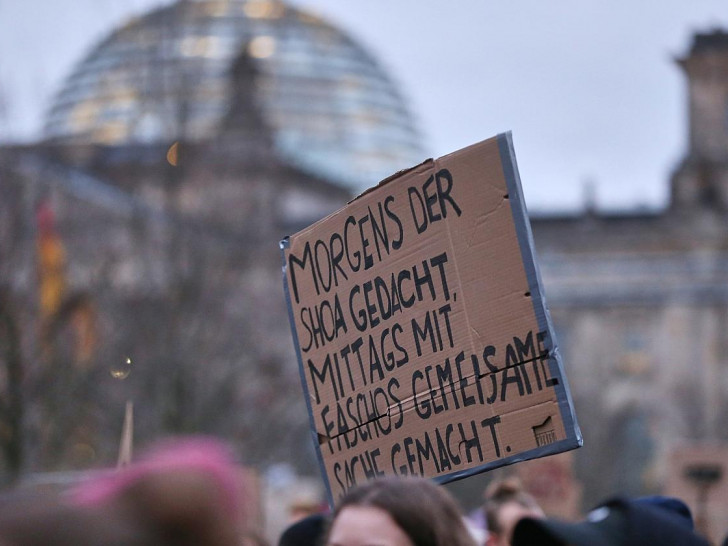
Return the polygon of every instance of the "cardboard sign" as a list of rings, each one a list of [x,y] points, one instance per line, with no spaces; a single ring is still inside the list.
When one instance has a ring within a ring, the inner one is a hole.
[[[518,461],[569,450],[582,445],[534,258],[532,239],[509,132],[394,175],[327,218],[282,241],[284,281],[294,339],[314,440],[332,502],[354,485],[381,475],[422,475],[445,482]]]

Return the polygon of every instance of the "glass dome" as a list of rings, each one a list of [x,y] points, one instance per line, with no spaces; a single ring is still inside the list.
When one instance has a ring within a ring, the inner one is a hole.
[[[170,142],[180,138],[204,140],[215,136],[226,113],[230,108],[230,67],[243,50],[256,62],[255,98],[272,133],[276,149],[290,162],[326,178],[359,189],[424,159],[420,138],[407,107],[392,81],[368,53],[342,32],[321,19],[276,0],[180,0],[132,21],[114,31],[77,66],[58,93],[46,118],[45,135],[51,141],[114,144]]]

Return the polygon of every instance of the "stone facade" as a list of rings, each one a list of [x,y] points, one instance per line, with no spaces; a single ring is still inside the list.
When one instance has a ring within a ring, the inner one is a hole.
[[[638,494],[662,489],[668,476],[668,462],[671,451],[683,443],[728,443],[728,225],[725,218],[728,192],[728,33],[697,34],[690,53],[678,62],[688,77],[690,128],[689,150],[672,177],[672,204],[662,212],[606,215],[590,210],[579,216],[531,218],[548,303],[554,320],[585,443],[576,458],[577,476],[584,484],[584,504],[588,506],[613,493]]]

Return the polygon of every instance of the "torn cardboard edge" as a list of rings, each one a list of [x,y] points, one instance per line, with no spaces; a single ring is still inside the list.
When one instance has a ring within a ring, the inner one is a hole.
[[[553,402],[557,405],[566,438],[553,443],[549,443],[474,467],[432,478],[439,483],[462,479],[490,469],[579,447],[583,441],[575,417],[571,398],[557,347],[551,347],[553,340],[553,329],[549,313],[542,294],[540,273],[535,260],[532,234],[526,211],[510,132],[495,136],[498,150],[497,158],[500,162],[507,191],[502,199],[508,200],[529,291],[525,294],[530,297],[539,331],[546,332],[549,343],[549,368],[556,366],[553,376],[561,379],[553,386],[556,396]],[[325,443],[332,440],[317,433],[311,396],[302,356],[287,277],[286,251],[290,245],[290,238],[286,236],[280,244],[283,257],[283,275],[284,289],[299,367],[302,385],[310,420],[312,437],[330,502],[333,506],[332,490],[321,444],[322,438]],[[463,153],[468,147],[436,160],[429,159],[418,165],[394,174],[352,200],[350,204],[360,200],[374,191],[412,173],[416,176],[418,170],[425,172],[436,169],[441,161]],[[321,223],[341,213],[345,209],[341,209],[324,218]],[[304,237],[314,226],[310,226],[296,235]]]
[[[377,184],[367,189],[346,203],[351,204],[390,182],[408,174],[408,173],[422,169],[422,167],[427,166],[427,169],[432,169],[435,165],[435,161],[433,158],[429,158],[412,167],[402,169],[384,179]]]

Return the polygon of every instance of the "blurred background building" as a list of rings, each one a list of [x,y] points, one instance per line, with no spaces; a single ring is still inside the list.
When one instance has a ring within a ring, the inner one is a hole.
[[[0,147],[0,473],[7,482],[26,472],[87,468],[115,461],[126,400],[135,403],[135,438],[139,445],[168,433],[203,432],[233,440],[249,464],[288,477],[283,468],[315,476],[317,472],[283,298],[277,241],[343,205],[356,191],[425,158],[415,123],[393,81],[359,44],[323,20],[274,0],[182,0],[119,26],[75,67],[47,113],[45,139],[35,144]],[[580,491],[582,508],[614,493],[639,494],[664,490],[670,475],[688,472],[673,455],[686,446],[720,454],[728,439],[728,34],[718,31],[699,35],[679,62],[689,87],[689,148],[671,179],[672,203],[662,212],[603,213],[589,205],[584,213],[531,218],[543,277],[586,446],[566,459],[568,467],[527,473],[546,495],[552,491],[545,476],[555,476],[572,512]],[[708,495],[705,516],[728,510]],[[719,482],[725,484],[728,462],[718,457]]]
[[[728,34],[722,31],[695,35],[689,51],[675,61],[685,75],[688,91],[689,147],[670,179],[672,200],[668,208],[658,213],[601,214],[591,208],[579,216],[532,218],[532,224],[544,282],[584,438],[584,447],[575,455],[576,476],[583,481],[583,505],[592,505],[611,492],[635,495],[664,490],[665,483],[688,471],[671,463],[674,453],[689,446],[715,454],[716,445],[728,445],[728,158]],[[715,540],[728,528],[728,499],[714,496],[712,508]],[[728,459],[714,460],[727,473]]]
[[[98,45],[72,72],[47,114],[46,137],[37,144],[0,149],[0,194],[3,354],[0,440],[6,448],[3,476],[11,477],[21,471],[79,468],[112,460],[118,441],[125,399],[136,402],[135,439],[141,443],[167,433],[204,432],[221,435],[240,445],[248,463],[266,465],[289,461],[299,471],[316,472],[282,291],[279,240],[344,205],[354,192],[423,158],[417,129],[394,84],[362,47],[324,21],[277,1],[180,1],[124,24]]]

